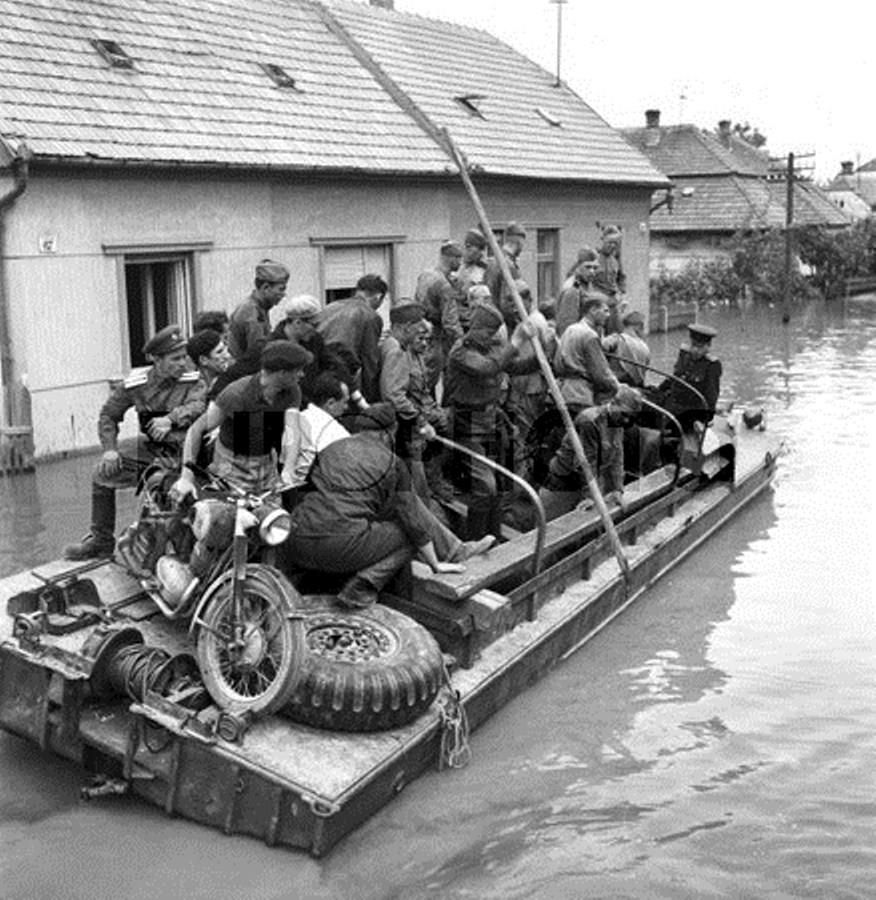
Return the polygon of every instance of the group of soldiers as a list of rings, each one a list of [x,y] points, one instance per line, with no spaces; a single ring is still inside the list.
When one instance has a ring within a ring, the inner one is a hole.
[[[436,266],[420,274],[413,295],[390,305],[388,331],[379,312],[389,288],[378,274],[363,275],[351,297],[324,306],[306,293],[284,301],[282,317],[272,326],[271,311],[285,299],[290,273],[282,263],[263,259],[256,267],[253,291],[233,312],[200,312],[188,339],[175,324],[159,330],[143,347],[151,365],[135,371],[111,392],[99,415],[98,429],[103,452],[93,475],[91,530],[82,541],[66,548],[67,558],[84,559],[113,553],[116,489],[134,485],[146,465],[156,461],[179,473],[170,494],[179,502],[198,493],[199,472],[205,468],[234,485],[253,492],[276,490],[292,515],[293,536],[285,550],[288,566],[347,575],[338,602],[351,607],[369,605],[400,566],[415,555],[438,571],[458,571],[471,555],[486,552],[499,536],[510,487],[484,459],[493,460],[538,485],[549,518],[580,504],[586,489],[568,437],[544,428],[552,409],[535,342],[550,362],[603,493],[619,497],[624,483],[624,433],[637,426],[649,357],[642,314],[626,310],[618,228],[605,228],[600,248],[581,248],[556,301],[536,298],[520,276],[519,259],[527,235],[513,222],[504,229],[500,250],[513,283],[508,283],[497,258],[487,259],[487,239],[477,228],[441,245]],[[718,392],[721,364],[707,353],[714,331],[692,325],[690,347],[681,351],[675,375],[649,395],[688,417],[685,428],[712,417]],[[130,408],[136,408],[141,436],[132,454],[118,452],[119,425]],[[463,493],[468,510],[462,539],[449,530],[440,505]],[[684,380],[698,389],[705,404],[684,393]],[[551,448],[538,469],[538,446]]]

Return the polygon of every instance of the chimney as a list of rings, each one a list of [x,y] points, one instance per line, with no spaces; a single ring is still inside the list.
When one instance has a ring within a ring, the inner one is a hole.
[[[657,147],[661,141],[660,120],[660,110],[656,109],[649,109],[645,111],[646,125],[645,140],[644,142],[646,147]]]
[[[841,164],[841,175],[854,175],[854,161],[843,161]]]
[[[724,146],[729,147],[730,145],[731,131],[731,121],[727,119],[723,119],[718,122],[718,136]]]
[[[394,0],[369,0],[370,5],[372,6],[390,10],[394,9]]]

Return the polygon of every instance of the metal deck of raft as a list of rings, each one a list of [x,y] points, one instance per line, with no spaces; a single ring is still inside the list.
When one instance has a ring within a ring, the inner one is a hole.
[[[228,742],[210,733],[170,703],[121,701],[99,702],[89,699],[87,667],[78,669],[74,658],[83,641],[82,632],[42,639],[42,645],[23,649],[11,635],[12,618],[0,615],[0,726],[66,758],[124,782],[132,792],[176,815],[233,833],[323,854],[422,773],[437,766],[442,732],[439,701],[409,726],[381,733],[351,734],[316,730],[276,716],[256,721],[239,742]],[[627,487],[628,508],[616,521],[631,566],[628,582],[624,579],[593,514],[575,512],[549,523],[543,569],[535,576],[525,571],[534,536],[520,534],[482,558],[470,561],[464,574],[435,577],[415,564],[407,595],[388,598],[387,602],[424,623],[460,663],[451,676],[473,729],[570,651],[588,639],[767,486],[774,471],[778,443],[763,433],[747,432],[738,436],[734,479],[703,484],[690,473],[673,487],[669,470],[661,470]],[[148,643],[174,651],[185,647],[186,633],[156,614],[135,579],[109,561],[88,572],[103,603],[120,621],[129,621],[143,632]],[[40,588],[41,579],[28,572],[0,580],[0,604],[21,592]],[[58,562],[39,567],[43,579],[70,571],[70,563]],[[580,582],[574,591],[560,592],[572,582]]]

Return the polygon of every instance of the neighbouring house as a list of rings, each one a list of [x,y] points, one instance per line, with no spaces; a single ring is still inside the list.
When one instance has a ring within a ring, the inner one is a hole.
[[[650,220],[652,272],[681,270],[688,261],[729,258],[734,236],[741,233],[785,226],[787,183],[778,167],[771,165],[768,155],[734,133],[728,120],[721,121],[716,132],[688,124],[661,126],[659,110],[647,110],[645,127],[621,129],[631,144],[646,154],[655,166],[668,176],[672,183],[672,202],[668,204],[666,191],[655,194]],[[838,228],[849,226],[851,220],[826,197],[823,191],[810,181],[800,180],[793,184],[793,222],[804,225],[815,224]]]
[[[876,159],[856,169],[853,161],[845,161],[841,163],[841,172],[823,189],[831,201],[855,220],[867,218],[876,212]]]
[[[521,269],[542,297],[556,293],[580,245],[596,241],[599,223],[617,224],[625,231],[624,262],[633,305],[647,308],[649,202],[666,178],[564,83],[487,32],[397,12],[389,0],[368,3],[306,0],[163,0],[110,4],[97,0],[6,0],[0,56],[0,348],[2,355],[1,427],[30,428],[37,457],[96,446],[96,417],[112,379],[141,363],[144,337],[171,320],[188,328],[196,310],[234,308],[251,290],[254,265],[264,256],[282,260],[293,271],[288,293],[312,292],[327,302],[350,293],[358,277],[367,271],[384,274],[395,297],[413,293],[418,272],[436,263],[440,241],[461,235],[478,220],[446,150],[442,129],[447,129],[465,153],[495,229],[517,219],[529,232]]]

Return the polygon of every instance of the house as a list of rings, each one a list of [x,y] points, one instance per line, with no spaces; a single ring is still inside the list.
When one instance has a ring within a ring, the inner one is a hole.
[[[446,149],[442,129],[447,129],[466,155],[495,229],[517,219],[529,232],[521,269],[543,297],[556,292],[579,246],[596,240],[599,223],[616,223],[625,230],[624,261],[631,296],[643,309],[647,303],[648,211],[652,191],[668,183],[662,174],[565,84],[486,32],[402,13],[387,0],[364,3],[339,0],[164,0],[111,4],[97,0],[6,0],[0,58],[0,321],[3,389],[0,426],[32,429],[36,455],[43,456],[96,446],[96,415],[112,379],[143,362],[140,346],[151,331],[172,320],[188,329],[196,310],[235,307],[251,290],[254,264],[264,257],[278,258],[291,268],[290,293],[310,292],[328,301],[348,294],[361,273],[384,274],[395,297],[412,293],[418,273],[435,263],[440,241],[460,235],[478,221]]]
[[[664,191],[656,195],[650,218],[651,244],[651,270],[656,273],[662,267],[669,271],[678,271],[691,259],[706,260],[728,258],[735,234],[785,226],[787,184],[780,172],[775,172],[766,153],[733,133],[729,120],[720,121],[717,133],[688,124],[661,126],[659,110],[647,110],[645,127],[623,129],[624,134],[633,146],[645,153],[653,163],[671,179],[673,187],[671,205]],[[839,228],[849,225],[850,218],[839,209],[810,181],[800,180],[793,184],[793,221],[797,224],[816,224]]]
[[[855,220],[864,219],[876,212],[876,159],[856,169],[853,161],[845,161],[841,163],[841,172],[823,189],[831,201]]]

